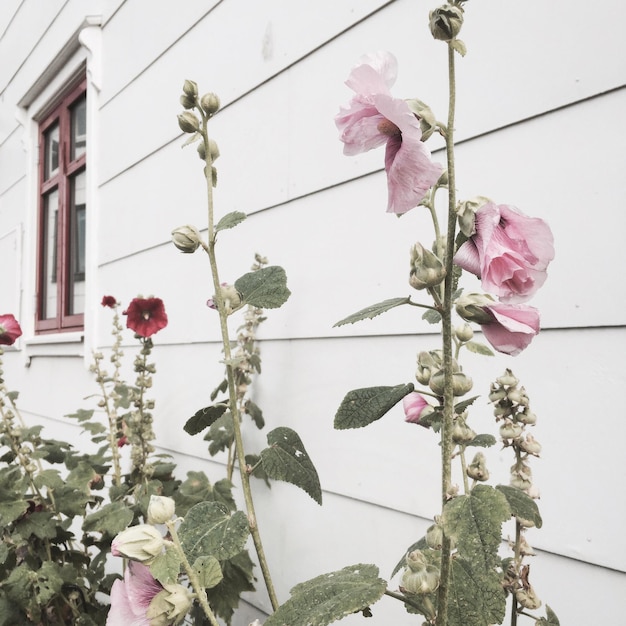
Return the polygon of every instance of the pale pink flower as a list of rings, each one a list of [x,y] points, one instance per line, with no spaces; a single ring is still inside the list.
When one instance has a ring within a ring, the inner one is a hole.
[[[535,308],[527,305],[517,304],[494,303],[486,305],[482,308],[492,316],[493,322],[481,323],[481,329],[485,337],[497,351],[513,356],[518,354],[529,345],[540,329],[540,320],[539,311]]]
[[[150,626],[151,621],[147,616],[147,611],[154,597],[164,589],[152,576],[148,567],[138,562],[129,561],[123,580],[116,580],[113,584],[111,590],[111,606],[107,616],[106,626]]]
[[[423,412],[426,407],[430,406],[423,396],[416,392],[412,392],[403,397],[403,406],[405,414],[405,421],[412,423],[418,424]]]
[[[354,155],[386,144],[385,165],[388,184],[388,212],[402,214],[418,205],[440,176],[443,169],[441,165],[432,161],[430,152],[421,140],[422,134],[418,120],[410,109],[406,101],[392,97],[389,90],[396,80],[397,70],[397,59],[387,51],[364,56],[352,70],[346,83],[356,94],[347,107],[342,107],[334,120],[344,143],[344,155]]]
[[[475,233],[459,248],[454,257],[454,263],[479,277],[485,290],[496,295],[504,302],[518,303],[527,301],[547,279],[546,267],[554,257],[553,237],[549,226],[541,219],[528,217],[513,207],[505,205],[496,205],[491,201],[478,208],[475,217]]]

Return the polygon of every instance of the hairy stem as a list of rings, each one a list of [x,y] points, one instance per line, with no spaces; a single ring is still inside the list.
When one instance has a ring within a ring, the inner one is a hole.
[[[212,162],[207,125],[208,117],[199,106],[199,112],[202,118],[202,134],[206,156],[205,176],[207,191],[208,217],[208,245],[203,246],[208,254],[215,295],[215,301],[218,310],[229,394],[229,406],[233,423],[235,442],[235,450],[241,477],[242,487],[250,531],[272,607],[274,611],[278,609],[279,604],[267,562],[257,522],[250,484],[250,478],[246,470],[245,453],[241,429],[240,414],[238,403],[228,326],[228,315],[221,292],[219,275],[215,251],[216,239],[214,216]]]
[[[441,445],[442,473],[441,487],[442,507],[446,502],[451,492],[452,474],[451,464],[453,447],[452,432],[454,413],[453,378],[452,293],[453,281],[453,262],[456,221],[455,165],[454,160],[454,126],[456,99],[455,84],[455,52],[450,42],[448,44],[449,102],[446,141],[448,180],[448,218],[445,261],[446,275],[444,286],[444,298],[442,314],[442,340],[444,380],[444,399],[443,422]],[[444,536],[442,547],[440,584],[438,592],[438,611],[436,626],[446,626],[449,584],[451,547],[449,538]]]

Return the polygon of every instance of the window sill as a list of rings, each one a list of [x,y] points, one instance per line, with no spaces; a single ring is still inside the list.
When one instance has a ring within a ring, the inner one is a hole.
[[[58,356],[67,357],[84,357],[84,331],[77,332],[58,333],[52,334],[35,336],[23,341],[25,352],[29,362],[34,357]]]

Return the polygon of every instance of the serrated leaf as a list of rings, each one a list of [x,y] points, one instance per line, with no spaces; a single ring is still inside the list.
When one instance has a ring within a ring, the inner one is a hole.
[[[227,449],[231,444],[234,439],[234,427],[232,417],[230,411],[226,411],[223,415],[210,426],[209,431],[205,434],[204,439],[210,442],[209,447],[209,453],[213,456],[219,452]]]
[[[227,407],[225,404],[218,404],[203,408],[196,412],[192,417],[188,419],[183,428],[189,435],[195,435],[201,432],[210,426],[226,411]]]
[[[431,324],[438,324],[441,320],[441,316],[439,312],[433,309],[429,309],[422,315],[422,319]]]
[[[116,535],[127,527],[131,522],[133,518],[133,511],[123,502],[113,502],[103,506],[101,509],[85,517],[82,528],[86,532],[98,532],[112,536]]]
[[[28,507],[28,503],[24,500],[14,500],[12,501],[8,501],[0,502],[0,522],[4,528],[17,519],[27,511]]]
[[[153,577],[164,585],[178,582],[181,566],[181,560],[179,552],[174,545],[166,545],[165,550],[160,554],[156,556],[150,565],[150,571]]]
[[[465,445],[469,447],[471,446],[476,447],[490,447],[496,444],[496,439],[493,435],[489,434],[478,434],[475,438]]]
[[[494,352],[486,345],[482,343],[473,341],[469,341],[463,344],[465,348],[467,348],[470,352],[483,355],[490,356],[494,356]]]
[[[27,538],[31,535],[33,535],[40,539],[51,539],[55,537],[57,533],[56,525],[56,521],[53,517],[53,513],[46,511],[30,513],[16,523],[16,527],[17,531],[22,537]]]
[[[215,557],[209,556],[199,557],[193,564],[192,567],[198,577],[200,586],[206,589],[216,587],[223,579],[223,574],[219,562]]]
[[[510,518],[511,512],[507,500],[501,492],[487,485],[476,485],[469,494],[456,497],[446,503],[444,507],[441,519],[445,533],[456,540],[458,550],[460,555],[485,571],[489,570],[495,566],[497,559],[497,551],[501,542],[501,529],[502,523]]]
[[[466,399],[454,405],[454,410],[457,415],[461,414],[466,409],[474,403],[480,396],[475,396]]]
[[[234,211],[225,215],[220,219],[215,227],[215,232],[219,232],[219,231],[232,228],[236,226],[247,218],[246,214],[238,211]]]
[[[239,278],[235,283],[235,287],[242,296],[243,300],[246,304],[252,305],[261,308],[278,308],[287,301],[291,293],[286,284],[287,279],[286,274],[283,268],[278,266],[269,266],[248,273]]]
[[[378,569],[375,565],[359,564],[346,567],[341,570],[319,576],[313,579],[295,586],[291,591],[292,597],[264,622],[265,626],[325,626],[354,613],[365,610],[380,599],[386,590],[387,582],[378,577]]]
[[[350,391],[344,398],[335,416],[334,423],[335,429],[347,429],[363,427],[379,419],[384,415],[403,398],[414,390],[414,385],[411,383],[391,387],[386,386],[363,388]]]
[[[447,626],[489,626],[502,623],[505,615],[506,596],[500,582],[499,576],[495,570],[484,571],[479,567],[465,559],[458,557],[452,560],[451,566]]]
[[[546,618],[540,618],[535,622],[535,626],[560,626],[560,623],[556,615],[552,609],[546,604]]]
[[[225,560],[241,552],[249,535],[249,529],[247,517],[242,511],[238,511],[231,515],[227,507],[221,503],[213,502],[202,502],[192,507],[187,513],[179,529],[179,536],[187,558],[191,562],[202,556],[213,556],[219,560]]]
[[[318,504],[322,504],[322,494],[318,474],[306,451],[300,438],[296,432],[286,427],[279,427],[270,432],[267,436],[269,447],[261,451],[260,455],[264,470],[270,478],[291,483],[301,488],[313,498]]]
[[[541,528],[542,524],[542,519],[536,502],[524,492],[516,487],[504,485],[497,485],[496,489],[504,495],[509,505],[512,516],[521,518],[533,522],[536,528]]]
[[[245,406],[245,411],[251,418],[257,427],[258,429],[262,429],[265,424],[262,411],[258,405],[250,400],[247,400]]]
[[[228,388],[228,383],[227,379],[225,379],[221,381],[221,382],[212,392],[210,396],[211,401],[214,401],[219,393],[224,393]]]
[[[369,306],[341,320],[333,325],[333,327],[338,327],[347,324],[351,324],[366,319],[372,319],[387,311],[399,306],[410,303],[410,297],[405,297],[403,298],[392,298]]]

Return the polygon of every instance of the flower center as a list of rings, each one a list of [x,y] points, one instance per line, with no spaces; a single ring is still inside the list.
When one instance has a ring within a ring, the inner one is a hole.
[[[142,312],[142,315],[143,319],[148,320],[152,317],[151,316],[150,311],[145,310],[145,311]]]
[[[386,135],[390,137],[401,135],[401,132],[398,126],[389,120],[385,118],[378,123],[377,128],[380,133]]]

